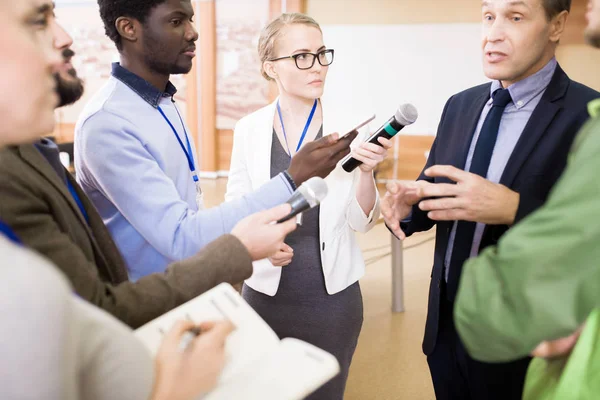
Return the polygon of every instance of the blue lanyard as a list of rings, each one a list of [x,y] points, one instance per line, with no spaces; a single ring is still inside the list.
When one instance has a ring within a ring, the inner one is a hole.
[[[199,179],[196,172],[191,144],[188,137],[186,129],[180,114],[175,104],[173,104],[176,110],[183,128],[187,145],[187,151],[179,135],[171,122],[159,105],[158,108],[159,111],[167,123],[168,123],[176,137],[187,159],[189,168],[193,175],[193,181],[198,183]]]
[[[67,176],[67,184],[69,191],[79,208],[84,218],[88,224],[89,226],[89,217],[84,207],[80,197],[79,196],[76,191],[75,188]]]
[[[8,239],[17,244],[21,244],[21,242],[14,232],[13,231],[9,226],[0,221],[0,234],[2,234],[8,238]]]
[[[318,100],[315,100],[314,104],[311,111],[299,141],[296,150],[297,153],[301,147],[311,123],[318,104]],[[289,147],[289,146],[285,128],[282,116],[280,105],[278,99],[277,105],[277,109],[285,140],[288,153],[291,158],[292,154]]]

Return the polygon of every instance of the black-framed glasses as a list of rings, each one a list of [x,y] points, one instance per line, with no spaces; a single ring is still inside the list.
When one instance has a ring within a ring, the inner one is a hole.
[[[307,70],[312,68],[317,60],[321,66],[328,66],[332,64],[334,59],[334,49],[327,49],[316,53],[301,53],[289,56],[272,59],[267,61],[277,61],[285,59],[294,59],[297,68],[301,70]]]

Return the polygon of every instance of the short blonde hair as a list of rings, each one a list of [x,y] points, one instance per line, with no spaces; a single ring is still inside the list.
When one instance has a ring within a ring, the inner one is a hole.
[[[322,32],[320,25],[311,17],[305,14],[299,13],[284,13],[272,21],[262,30],[258,45],[258,51],[261,64],[260,70],[263,77],[268,80],[273,80],[266,72],[264,69],[264,62],[274,58],[275,56],[275,44],[280,37],[282,31],[287,25],[300,24],[314,27]]]

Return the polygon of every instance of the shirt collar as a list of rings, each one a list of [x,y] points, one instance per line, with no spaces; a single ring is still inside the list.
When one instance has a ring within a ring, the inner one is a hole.
[[[552,58],[540,71],[508,87],[509,92],[513,101],[514,106],[518,109],[525,107],[526,105],[547,88],[551,81],[558,64],[556,59]],[[503,88],[499,80],[493,81],[490,89],[492,94],[497,90]]]
[[[588,110],[591,117],[596,118],[596,117],[600,117],[600,99],[595,99],[588,104]]]
[[[121,66],[118,62],[112,63],[112,76],[114,77],[129,87],[148,103],[155,108],[157,108],[162,97],[173,97],[177,91],[176,87],[169,81],[167,84],[165,92],[162,92],[152,85],[152,84]]]

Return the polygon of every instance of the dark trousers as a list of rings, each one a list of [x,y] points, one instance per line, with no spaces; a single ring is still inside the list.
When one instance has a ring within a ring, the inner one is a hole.
[[[442,288],[441,296],[439,330],[436,345],[432,354],[427,359],[437,400],[506,400],[521,399],[527,369],[531,359],[527,358],[507,363],[485,363],[474,360],[467,352],[455,328],[453,320],[453,305],[446,297],[445,288]]]

